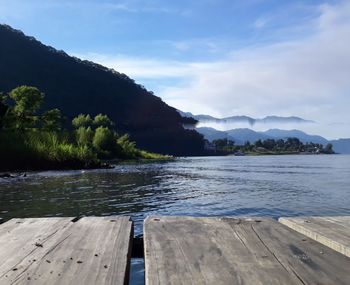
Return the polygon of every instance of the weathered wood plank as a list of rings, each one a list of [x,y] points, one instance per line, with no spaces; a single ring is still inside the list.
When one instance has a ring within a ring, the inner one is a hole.
[[[18,270],[17,266],[26,256],[30,256],[37,251],[42,252],[40,245],[48,242],[70,225],[72,218],[40,218],[36,219],[13,219],[1,225],[0,226],[0,284],[5,283],[6,278],[14,271]]]
[[[339,252],[349,257],[350,257],[350,216],[344,217],[308,217],[286,218],[280,218],[279,222],[309,237]]]
[[[132,233],[132,223],[128,217],[85,217],[74,223],[68,219],[57,220],[53,218],[45,219],[26,219],[17,227],[13,227],[13,221],[1,225],[0,230],[4,225],[10,228],[9,232],[0,235],[0,260],[11,260],[0,267],[0,284],[128,284],[128,269],[130,260]],[[11,245],[17,246],[17,252],[6,249],[6,236],[12,240]],[[26,231],[25,238],[20,237]],[[20,249],[22,245],[24,250]],[[60,220],[61,224],[57,224]]]
[[[205,218],[177,217],[150,217],[145,220],[144,227],[145,262],[146,285],[163,284],[231,284],[251,284],[255,285],[264,284],[350,284],[350,259],[286,227],[271,219]]]

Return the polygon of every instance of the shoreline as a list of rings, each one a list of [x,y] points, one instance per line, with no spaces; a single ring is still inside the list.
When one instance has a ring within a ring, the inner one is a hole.
[[[153,159],[120,159],[106,160],[102,162],[99,166],[93,165],[95,166],[79,167],[80,166],[74,167],[40,167],[28,168],[24,167],[16,168],[0,169],[0,179],[10,179],[23,178],[27,177],[27,172],[40,171],[59,171],[82,170],[93,170],[114,169],[117,165],[121,164],[138,163],[142,163],[165,162],[172,161],[178,158],[203,157],[223,157],[246,156],[252,157],[257,156],[284,156],[291,155],[296,156],[303,155],[307,156],[330,155],[342,155],[339,153],[315,153],[295,152],[273,153],[267,152],[263,153],[252,152],[248,153],[244,153],[238,154],[233,153],[225,154],[205,154],[201,156],[170,157]]]

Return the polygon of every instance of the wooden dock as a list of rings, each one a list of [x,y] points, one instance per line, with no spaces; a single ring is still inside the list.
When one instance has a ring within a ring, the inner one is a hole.
[[[350,257],[350,216],[340,217],[308,217],[286,218],[280,218],[279,222],[329,247],[349,257]]]
[[[150,285],[161,284],[248,284],[256,285],[261,284],[322,284],[326,285],[337,284],[350,284],[350,259],[343,255],[271,219],[233,218],[202,218],[180,217],[150,217],[145,220],[144,227],[145,265],[146,284]]]
[[[0,284],[128,284],[128,277],[131,248],[131,242],[133,233],[132,224],[128,217],[86,217],[74,222],[74,218],[13,219],[4,224],[0,225]]]
[[[321,218],[283,218],[279,220],[290,227],[269,218],[239,218],[227,217],[205,218],[160,216],[147,218],[144,223],[145,285],[166,284],[223,284],[227,285],[244,284],[250,285],[269,284],[312,284],[327,285],[350,284],[350,258],[344,255],[347,251],[341,253],[317,241],[320,235],[344,246],[350,236],[349,219],[345,217]],[[62,218],[13,219],[0,225],[0,284],[114,284],[128,284],[133,240],[133,226],[129,217],[85,217],[80,219]],[[302,235],[300,228],[307,228]],[[295,224],[302,224],[298,230]],[[311,234],[317,231],[317,238]]]

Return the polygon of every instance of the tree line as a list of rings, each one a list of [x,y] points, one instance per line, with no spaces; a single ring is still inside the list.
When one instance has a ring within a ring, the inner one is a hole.
[[[282,139],[274,139],[258,140],[254,143],[251,143],[248,141],[242,146],[235,145],[235,142],[226,138],[222,139],[213,140],[211,144],[215,149],[217,151],[222,152],[233,153],[237,152],[248,153],[265,153],[267,152],[280,154],[287,153],[315,153],[334,154],[333,145],[329,143],[325,147],[321,144],[311,142],[305,143],[301,142],[298,138],[292,138]]]
[[[59,109],[52,109],[44,112],[40,112],[45,96],[38,88],[29,86],[19,86],[6,94],[0,93],[0,169],[63,168],[97,167],[101,165],[100,159],[110,159],[161,158],[161,156],[143,151],[136,148],[136,144],[130,140],[127,134],[119,135],[115,124],[108,116],[101,114],[92,117],[88,114],[80,114],[69,123]]]

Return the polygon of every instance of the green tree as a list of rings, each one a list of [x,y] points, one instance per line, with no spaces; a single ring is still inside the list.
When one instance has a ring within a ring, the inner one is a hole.
[[[93,145],[97,150],[111,152],[114,150],[116,144],[116,140],[114,132],[109,129],[105,127],[98,127],[95,131],[95,133],[93,139]]]
[[[77,129],[75,133],[76,137],[76,141],[78,145],[83,146],[88,146],[92,145],[93,140],[94,136],[94,131],[90,128],[92,127],[85,128],[87,127],[81,127]]]
[[[107,115],[99,114],[95,116],[93,123],[96,128],[101,127],[106,127],[110,129],[114,127],[114,123],[111,121]]]
[[[117,139],[117,145],[119,148],[119,149],[121,156],[130,158],[134,158],[138,156],[138,150],[136,147],[136,143],[132,141],[130,141],[130,138],[128,134],[125,134]]]
[[[41,118],[43,131],[44,130],[49,131],[57,131],[61,130],[62,126],[62,118],[61,111],[58,109],[53,109],[44,113]]]
[[[212,141],[214,142],[212,142],[217,148],[221,148],[229,146],[234,146],[234,141],[230,140],[229,140],[226,138],[222,139],[217,139]]]
[[[324,152],[328,154],[330,154],[334,153],[333,149],[333,145],[330,143],[328,143],[324,149]]]
[[[93,121],[90,115],[79,114],[79,115],[72,120],[72,124],[75,129],[79,129],[81,127],[91,127],[93,125]]]
[[[14,106],[10,109],[11,117],[11,124],[13,128],[21,130],[34,127],[38,120],[38,118],[36,115],[37,110],[39,109],[44,98],[44,94],[35,87],[25,86],[21,86],[14,89],[9,93],[9,97],[14,101]]]
[[[276,144],[274,139],[267,139],[262,142],[264,148],[269,149],[267,150],[272,150],[275,146]]]

